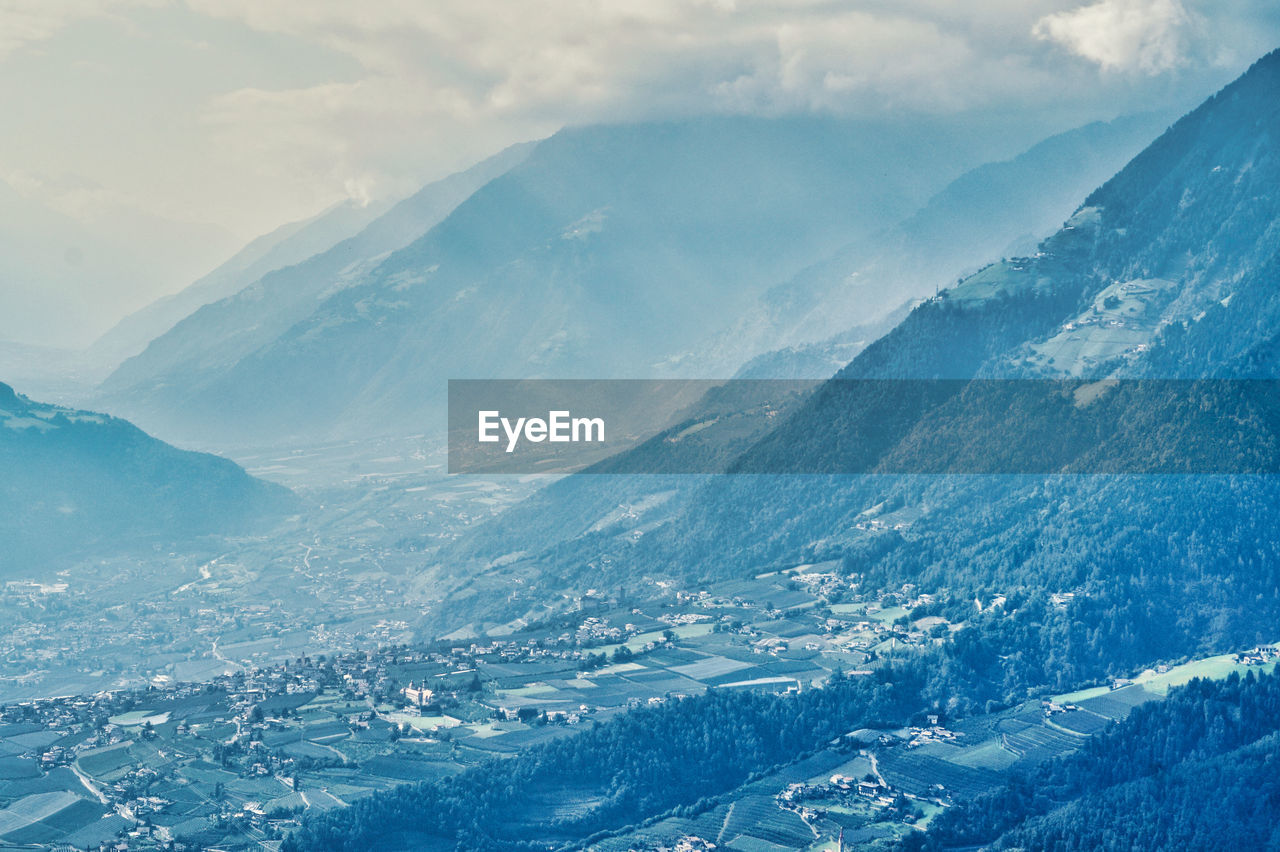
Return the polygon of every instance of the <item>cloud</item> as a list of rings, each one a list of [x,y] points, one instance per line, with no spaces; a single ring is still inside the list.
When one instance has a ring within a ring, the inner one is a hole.
[[[1152,75],[1172,70],[1189,62],[1193,30],[1197,29],[1198,17],[1189,12],[1179,0],[1102,0],[1091,5],[1048,15],[1036,23],[1032,33],[1038,38],[1057,43],[1072,53],[1095,63],[1107,71],[1138,71]]]
[[[277,90],[246,86],[209,101],[204,120],[223,150],[297,174],[323,174],[334,183],[402,190],[443,167],[456,167],[514,141],[542,136],[568,124],[689,114],[819,112],[880,115],[888,111],[950,112],[1010,101],[1033,102],[1061,77],[1035,59],[1046,51],[1027,35],[1036,18],[1056,7],[1045,0],[996,0],[958,14],[954,5],[935,0],[869,1],[854,9],[820,0],[694,3],[657,0],[606,3],[569,0],[544,4],[514,4],[497,0],[422,3],[254,2],[247,0],[190,0],[193,10],[314,43],[354,58],[365,71],[357,81]]]
[[[164,0],[0,0],[0,58],[25,46],[46,40],[71,23],[85,18],[107,16],[132,8],[163,6]]]
[[[1048,83],[1047,74],[1036,71],[1029,55],[992,50],[972,33],[920,15],[875,13],[856,10],[777,23],[741,75],[709,88],[711,106],[741,112],[809,111],[880,114],[896,111],[934,113],[985,107],[998,100],[1030,97],[1037,83]],[[1007,73],[1011,65],[1021,68],[1022,74]]]
[[[30,78],[30,107],[50,113],[0,134],[0,170],[83,174],[114,192],[129,194],[154,211],[190,210],[246,235],[306,215],[341,198],[398,195],[517,141],[546,136],[564,125],[712,113],[775,114],[813,112],[874,116],[993,110],[1008,116],[1048,115],[1041,125],[1057,128],[1134,109],[1162,109],[1178,98],[1205,95],[1280,38],[1280,4],[1203,0],[698,0],[431,0],[0,0],[0,59]],[[108,19],[136,28],[139,37],[110,50],[93,25],[71,29],[76,21]],[[18,65],[45,50],[48,62]],[[93,138],[96,145],[72,147],[75,138]],[[95,67],[70,77],[80,61]],[[176,42],[204,47],[174,52]]]
[[[1007,50],[987,50],[989,37],[1006,29],[1025,34],[1044,3],[990,2],[967,14],[968,22],[948,20],[935,1],[907,0],[891,4],[871,0],[853,8],[812,0],[746,3],[650,1],[625,3],[580,2],[522,4],[485,0],[465,2],[353,4],[319,1],[304,4],[247,2],[243,0],[192,0],[192,7],[210,15],[233,18],[251,26],[313,40],[355,57],[380,84],[396,81],[419,84],[422,96],[446,103],[453,113],[473,118],[494,113],[593,117],[638,111],[781,108],[843,111],[884,106],[883,96],[910,107],[955,106],[989,98],[992,80],[985,71],[1006,61]]]

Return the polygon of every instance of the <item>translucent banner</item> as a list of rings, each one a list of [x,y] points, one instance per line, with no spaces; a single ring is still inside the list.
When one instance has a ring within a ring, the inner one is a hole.
[[[449,470],[453,473],[921,474],[1198,473],[1280,473],[1280,380],[1053,380],[852,380],[825,381],[590,380],[456,381],[449,382]]]

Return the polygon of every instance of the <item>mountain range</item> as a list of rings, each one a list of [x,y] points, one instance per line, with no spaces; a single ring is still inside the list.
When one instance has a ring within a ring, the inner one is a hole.
[[[958,177],[909,217],[867,238],[855,240],[771,289],[726,332],[709,341],[687,358],[696,363],[718,365],[717,375],[728,375],[755,354],[784,346],[784,351],[745,366],[744,376],[780,378],[827,378],[857,354],[848,344],[875,339],[900,321],[893,311],[929,297],[995,258],[1033,251],[1037,242],[1053,233],[1091,190],[1115,173],[1164,130],[1173,117],[1143,113],[1090,124],[1048,137],[1012,159],[983,164]],[[791,366],[777,357],[788,352],[794,357]],[[881,331],[868,339],[867,330]]]
[[[206,302],[150,342],[142,352],[124,361],[101,385],[98,398],[104,407],[134,414],[147,426],[173,427],[173,420],[185,417],[188,428],[173,428],[171,433],[181,438],[208,437],[210,432],[183,414],[182,404],[193,402],[200,388],[308,316],[327,295],[358,279],[385,257],[435,225],[478,188],[524,159],[529,146],[515,146],[461,173],[430,184],[395,205],[360,230],[320,252],[288,265],[276,265],[305,253],[320,231],[321,240],[332,236],[335,224],[328,215],[273,245],[260,259],[255,252],[178,294],[172,303],[158,304],[136,321],[150,328],[194,302]],[[218,423],[234,422],[233,409],[209,399],[212,404],[200,412]],[[127,341],[135,333],[122,325],[115,334]],[[273,267],[261,275],[264,266]]]
[[[709,364],[678,364],[678,357],[729,324],[769,288],[859,235],[870,235],[911,213],[965,170],[1008,148],[959,123],[922,127],[814,118],[763,119],[719,118],[567,129],[523,152],[521,161],[481,166],[454,182],[467,193],[441,220],[383,258],[384,247],[340,244],[324,254],[271,274],[242,292],[199,310],[124,364],[103,385],[102,403],[166,437],[229,444],[422,431],[439,416],[445,378],[631,376],[701,371]],[[368,227],[382,228],[393,211]]]
[[[929,798],[951,797],[939,739],[977,735],[993,744],[968,770],[1019,762],[1001,725],[1021,713],[1077,750],[1002,786],[991,769],[986,795],[933,814],[941,833],[904,831],[900,847],[1090,848],[1165,836],[1169,845],[1213,845],[1205,789],[1229,790],[1242,812],[1231,834],[1238,846],[1271,837],[1278,681],[1250,676],[1173,692],[1165,707],[1094,716],[1081,731],[1049,721],[1075,691],[1155,665],[1273,643],[1280,609],[1280,480],[1231,470],[1280,469],[1280,403],[1266,396],[1232,423],[1205,416],[1210,381],[1280,380],[1280,50],[1174,123],[1147,115],[1079,128],[1027,149],[946,121],[912,126],[828,118],[710,118],[573,128],[503,153],[383,211],[342,209],[269,236],[181,296],[138,317],[102,345],[130,351],[153,329],[173,324],[105,380],[99,401],[168,439],[237,448],[432,432],[449,378],[804,377],[781,395],[750,381],[715,386],[656,437],[480,521],[458,497],[347,464],[348,483],[322,490],[341,526],[314,519],[315,547],[286,537],[279,584],[313,580],[312,549],[334,550],[324,580],[367,562],[376,584],[405,583],[394,628],[442,640],[419,654],[389,640],[389,666],[359,652],[359,679],[317,659],[316,679],[272,710],[263,691],[238,706],[236,724],[276,734],[326,687],[384,715],[412,670],[490,680],[543,745],[310,815],[282,848],[575,848],[607,839],[606,832],[726,808],[718,841],[736,804],[711,800],[829,750],[837,760],[786,775],[791,794],[844,765],[885,784],[879,757],[913,763]],[[216,456],[180,450],[113,416],[32,401],[0,383],[0,575],[15,576],[64,561],[255,533],[301,508],[297,497]],[[663,678],[652,697],[613,705],[571,735],[539,713],[540,689],[598,688],[590,678],[633,677],[648,653],[679,667],[731,665],[719,683]],[[1157,475],[1115,475],[1101,462],[1133,451],[1167,462]],[[389,724],[461,711],[447,688]],[[785,665],[777,677],[746,678],[729,647]],[[1053,425],[1086,410],[1095,420],[1084,440],[1060,441]],[[460,752],[457,732],[419,730],[416,745]],[[742,587],[763,579],[770,597],[747,624]],[[819,678],[792,676],[820,652],[840,659]],[[598,621],[595,605],[626,620],[613,635],[582,630]],[[349,599],[382,631],[393,620],[357,593]],[[498,636],[500,664],[462,662]],[[780,810],[779,784],[751,791],[769,814]],[[323,609],[309,600],[299,642],[308,643]],[[1191,455],[1221,465],[1213,476],[1183,465]],[[369,496],[423,494],[390,510]],[[686,640],[696,634],[727,655],[693,652]],[[805,845],[819,833],[795,810]],[[896,746],[886,730],[925,738]]]
[[[742,472],[786,469],[807,475],[737,475],[713,477],[569,477],[495,520],[442,556],[472,595],[500,585],[504,602],[458,609],[449,617],[496,624],[542,611],[533,602],[510,595],[512,576],[528,576],[540,587],[605,586],[672,574],[693,583],[832,558],[876,589],[910,584],[962,601],[1009,593],[1074,595],[1062,618],[1115,640],[1105,662],[1061,646],[1056,627],[1028,637],[1018,661],[986,662],[992,683],[1067,683],[1210,647],[1260,641],[1277,614],[1274,599],[1259,594],[1280,587],[1269,529],[1279,522],[1280,493],[1269,476],[825,476],[848,458],[861,458],[867,470],[929,452],[932,435],[984,428],[992,417],[1040,417],[1036,409],[1001,412],[960,392],[921,406],[877,447],[864,438],[884,433],[872,410],[855,405],[843,389],[850,380],[952,379],[1031,378],[1276,378],[1280,200],[1272,189],[1280,183],[1280,51],[1180,120],[1085,200],[1065,225],[1028,255],[997,261],[920,305],[747,448],[729,455],[724,466]],[[1231,454],[1232,436],[1205,431],[1192,412],[1164,400],[1115,393],[1115,423],[1156,445],[1182,442]]]
[[[293,265],[325,251],[363,228],[386,212],[391,203],[344,201],[307,220],[286,224],[252,241],[224,263],[179,292],[161,298],[124,318],[90,346],[85,354],[86,359],[99,368],[113,369],[126,359],[139,354],[151,341],[164,334],[180,321],[205,305],[232,296],[274,270]]]

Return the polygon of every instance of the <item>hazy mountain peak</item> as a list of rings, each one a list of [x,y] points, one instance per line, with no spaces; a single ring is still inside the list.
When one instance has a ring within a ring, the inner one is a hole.
[[[937,121],[927,126],[795,116],[778,119],[719,117],[568,128],[537,144],[522,160],[475,188],[436,224],[380,260],[372,253],[333,253],[264,278],[241,296],[204,308],[128,363],[105,384],[114,405],[163,431],[214,441],[419,431],[439,412],[445,378],[470,376],[647,376],[715,330],[726,328],[762,292],[848,240],[908,214],[958,174],[1007,144],[960,122]]]
[[[50,561],[70,559],[95,546],[105,555],[153,542],[181,547],[198,537],[213,534],[237,534],[256,529],[296,507],[297,501],[286,489],[252,478],[231,461],[214,456],[180,450],[151,437],[128,422],[99,413],[40,403],[16,393],[10,385],[0,383],[0,467],[6,472],[0,490],[0,539],[6,543],[0,558],[0,573],[47,571]]]

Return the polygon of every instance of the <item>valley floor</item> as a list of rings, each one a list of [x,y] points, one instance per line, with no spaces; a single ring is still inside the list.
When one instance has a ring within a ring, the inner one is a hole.
[[[315,656],[302,652],[284,662],[256,662],[234,641],[215,650],[228,669],[189,685],[165,683],[83,697],[8,702],[0,712],[0,842],[84,846],[123,835],[131,848],[162,848],[172,842],[229,848],[271,848],[307,814],[339,807],[407,782],[443,778],[607,721],[635,707],[674,701],[710,690],[786,693],[820,689],[836,670],[857,678],[879,662],[916,653],[957,627],[936,616],[912,621],[908,613],[923,602],[906,591],[865,601],[824,565],[807,565],[689,592],[659,585],[625,604],[588,599],[554,624],[506,626],[494,636],[447,639],[425,647],[389,642],[382,647]],[[842,831],[847,846],[886,847],[926,827],[942,809],[1000,786],[1009,773],[1073,751],[1094,734],[1192,677],[1274,669],[1280,650],[1266,647],[1138,673],[1132,678],[956,721],[922,713],[908,726],[851,731],[825,747],[699,805],[592,843],[604,850],[721,848],[741,850],[833,848]],[[592,806],[594,792],[556,787],[528,800],[533,818],[565,818]],[[220,575],[217,561],[190,582],[193,590]]]

